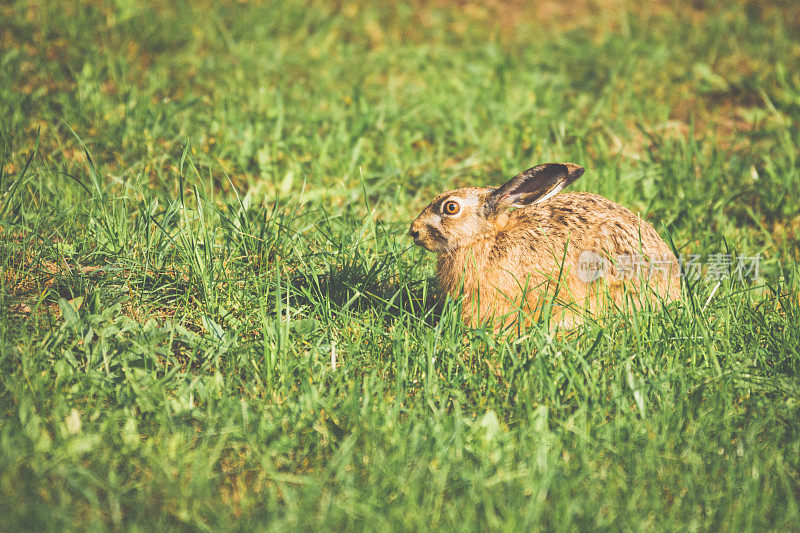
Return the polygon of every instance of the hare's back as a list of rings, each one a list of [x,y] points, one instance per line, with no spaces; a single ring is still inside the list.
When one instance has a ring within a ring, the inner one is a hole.
[[[511,216],[518,223],[513,225],[519,230],[535,228],[540,237],[554,242],[569,241],[571,249],[592,250],[602,250],[607,253],[619,255],[625,254],[672,255],[671,251],[655,230],[652,225],[638,217],[627,208],[597,194],[578,192],[557,194],[543,203],[515,211]]]

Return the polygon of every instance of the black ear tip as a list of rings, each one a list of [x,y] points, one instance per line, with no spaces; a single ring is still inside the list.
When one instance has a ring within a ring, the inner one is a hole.
[[[576,164],[570,163],[564,163],[564,165],[567,169],[568,174],[571,179],[575,180],[579,178],[584,174],[585,170],[584,168]]]

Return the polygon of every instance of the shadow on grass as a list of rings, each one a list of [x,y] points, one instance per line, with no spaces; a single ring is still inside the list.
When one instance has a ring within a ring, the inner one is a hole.
[[[324,305],[340,313],[365,313],[371,311],[377,316],[386,317],[393,321],[404,314],[417,317],[432,325],[439,321],[445,300],[437,294],[435,279],[411,280],[410,271],[389,274],[389,268],[396,260],[395,256],[387,255],[371,264],[357,256],[339,265],[335,265],[323,272],[306,271],[291,276],[289,280],[289,297],[293,305],[317,308]]]

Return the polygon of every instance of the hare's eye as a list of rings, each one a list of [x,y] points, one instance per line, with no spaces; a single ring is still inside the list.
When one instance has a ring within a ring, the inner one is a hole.
[[[457,214],[460,210],[460,204],[457,202],[452,200],[445,203],[443,207],[443,212],[448,215],[453,215]]]

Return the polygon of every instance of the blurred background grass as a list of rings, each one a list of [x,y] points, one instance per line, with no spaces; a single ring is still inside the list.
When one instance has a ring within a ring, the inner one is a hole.
[[[799,482],[797,264],[800,233],[800,13],[794,1],[524,2],[171,2],[5,2],[0,5],[0,340],[0,510],[16,527],[326,528],[556,528],[753,529],[797,527]],[[409,243],[406,226],[433,195],[455,186],[496,184],[519,171],[543,161],[575,161],[589,170],[573,188],[600,193],[640,213],[673,241],[679,253],[761,255],[761,275],[745,284],[704,280],[687,288],[687,301],[669,310],[590,326],[563,338],[540,328],[515,341],[461,328],[452,307],[433,297],[432,259]]]
[[[792,3],[657,2],[638,7],[624,2],[528,3],[427,2],[374,7],[369,3],[174,3],[154,9],[137,2],[64,4],[49,2],[5,5],[3,105],[8,109],[4,138],[6,158],[16,168],[41,125],[48,151],[67,172],[86,163],[69,137],[58,144],[67,123],[89,142],[92,155],[108,172],[150,181],[153,186],[174,186],[174,160],[187,143],[200,154],[198,163],[229,175],[234,186],[259,198],[277,193],[359,212],[362,181],[371,199],[392,198],[378,215],[386,221],[407,220],[422,200],[450,185],[494,183],[526,165],[545,160],[576,159],[590,168],[582,186],[620,199],[692,234],[699,226],[739,237],[761,225],[779,242],[796,243],[797,178],[792,159],[785,156],[796,143],[798,16]],[[703,194],[690,189],[703,182]],[[230,184],[216,178],[224,191]]]

